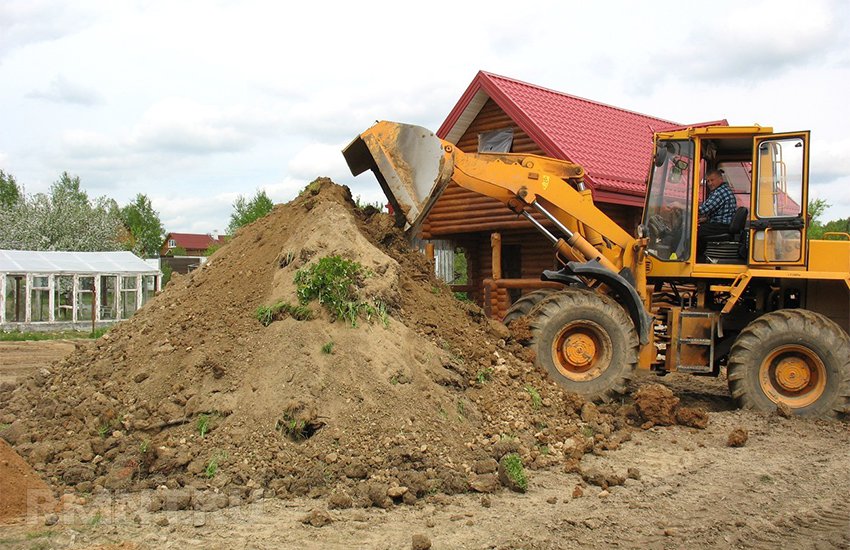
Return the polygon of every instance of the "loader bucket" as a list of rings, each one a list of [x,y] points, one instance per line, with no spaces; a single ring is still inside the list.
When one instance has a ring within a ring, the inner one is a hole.
[[[353,175],[357,176],[368,169],[372,170],[394,210],[397,225],[406,229],[418,228],[451,179],[454,166],[451,155],[444,154],[443,142],[432,132],[422,127],[382,120],[358,136],[342,152]]]

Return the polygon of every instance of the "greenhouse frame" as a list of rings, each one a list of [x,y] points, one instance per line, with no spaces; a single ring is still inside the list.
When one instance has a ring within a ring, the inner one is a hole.
[[[105,326],[130,317],[160,290],[162,274],[159,269],[150,265],[130,252],[76,252],[0,250],[0,330],[13,331],[85,330]]]

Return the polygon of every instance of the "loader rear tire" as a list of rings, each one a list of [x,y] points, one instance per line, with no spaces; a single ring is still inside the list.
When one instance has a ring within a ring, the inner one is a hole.
[[[530,312],[531,346],[535,354],[535,366],[547,372],[551,379],[568,391],[580,394],[589,400],[607,402],[626,392],[627,385],[638,360],[639,342],[632,320],[622,306],[610,298],[587,290],[572,289],[555,294],[543,300]]]
[[[539,289],[522,296],[509,307],[502,321],[505,325],[519,318],[528,314],[537,304],[557,291],[556,289]]]
[[[738,336],[730,351],[728,363],[728,377],[730,392],[740,407],[764,411],[774,411],[780,403],[788,406],[794,414],[802,416],[839,417],[850,412],[850,337],[835,323],[823,315],[806,310],[792,309],[768,313],[751,322]]]

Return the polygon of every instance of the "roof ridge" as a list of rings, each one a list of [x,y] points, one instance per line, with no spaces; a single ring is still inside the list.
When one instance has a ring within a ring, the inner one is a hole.
[[[681,125],[679,123],[625,108],[615,106],[610,104],[563,92],[546,87],[530,83],[517,79],[482,70],[478,72],[492,80],[499,79],[530,87],[557,95],[576,100],[604,107],[642,117],[673,125]]]

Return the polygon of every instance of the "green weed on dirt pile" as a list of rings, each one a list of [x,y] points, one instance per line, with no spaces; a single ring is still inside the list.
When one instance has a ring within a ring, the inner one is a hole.
[[[337,320],[344,320],[356,327],[358,317],[363,316],[370,321],[377,316],[386,327],[388,321],[386,307],[380,302],[373,303],[360,300],[357,295],[357,289],[370,273],[359,263],[345,259],[337,255],[322,257],[318,262],[307,268],[298,271],[295,276],[298,297],[301,304],[305,305],[314,299],[319,301]]]
[[[265,326],[267,326],[286,315],[288,315],[300,321],[312,319],[312,311],[307,307],[302,305],[294,306],[287,302],[279,302],[271,306],[261,306],[256,309],[256,318]]]
[[[524,492],[527,490],[528,482],[521,458],[517,453],[511,453],[502,457],[501,461],[500,461],[507,475],[516,485],[520,489]]]

